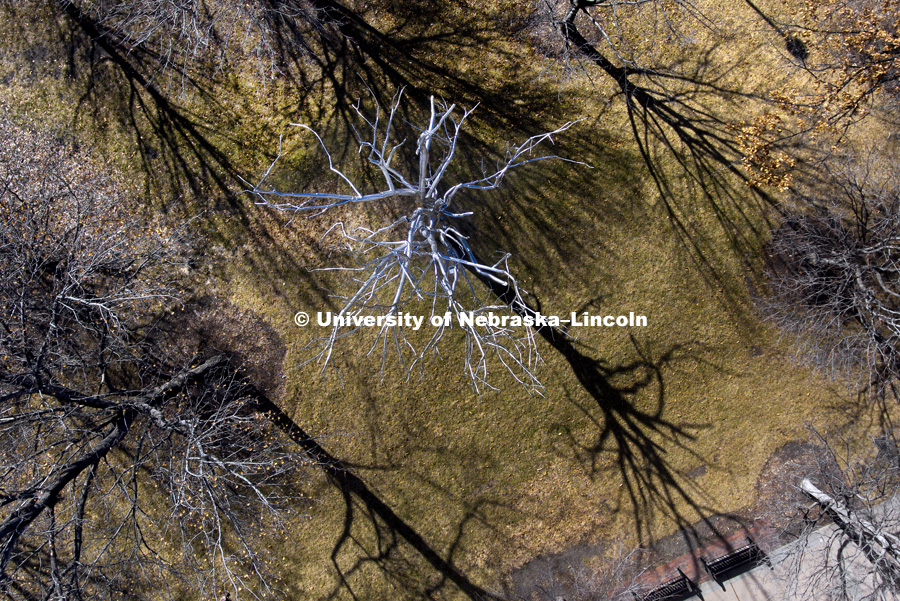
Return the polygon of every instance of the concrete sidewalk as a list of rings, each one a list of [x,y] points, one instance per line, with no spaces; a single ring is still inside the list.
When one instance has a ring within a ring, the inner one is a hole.
[[[786,594],[779,582],[775,572],[764,564],[729,580],[724,583],[725,591],[717,582],[707,581],[699,585],[700,593],[705,601],[751,601],[782,600],[786,599]]]
[[[823,566],[829,563],[835,564],[837,549],[836,541],[847,541],[834,525],[830,525],[819,529],[809,535],[802,556],[799,555],[799,542],[784,546],[768,554],[772,567],[764,563],[740,575],[724,581],[724,588],[716,582],[709,580],[698,585],[704,601],[783,601],[799,599],[815,600],[832,598],[832,592],[827,588],[834,585],[830,578],[823,578]],[[850,599],[865,599],[873,593],[872,566],[858,548],[851,543],[843,548],[844,583],[850,583],[845,592]],[[896,596],[882,595],[882,599],[897,599]]]

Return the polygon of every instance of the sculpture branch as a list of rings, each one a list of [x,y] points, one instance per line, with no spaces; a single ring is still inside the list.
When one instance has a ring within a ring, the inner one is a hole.
[[[472,112],[431,98],[428,121],[417,136],[415,165],[403,165],[401,148],[406,140],[397,141],[395,129],[402,92],[396,96],[386,117],[378,106],[373,117],[366,117],[357,104],[356,111],[366,128],[364,134],[355,130],[360,150],[383,177],[382,189],[364,194],[347,173],[335,165],[332,155],[320,136],[305,124],[291,124],[313,134],[343,190],[332,192],[300,192],[279,190],[266,184],[275,162],[249,191],[260,205],[313,217],[348,204],[373,203],[395,200],[402,216],[383,226],[350,226],[337,222],[327,232],[338,234],[356,265],[325,268],[350,275],[351,289],[337,295],[340,300],[339,318],[327,335],[317,340],[319,347],[314,357],[325,368],[331,364],[335,342],[359,330],[367,316],[377,318],[377,333],[368,353],[382,352],[383,360],[392,348],[409,375],[438,347],[447,330],[458,326],[465,333],[465,370],[476,389],[494,388],[488,381],[489,366],[495,359],[527,389],[541,388],[535,370],[540,358],[535,345],[534,328],[511,310],[512,304],[525,305],[523,290],[510,270],[507,253],[492,263],[482,262],[470,246],[469,237],[463,233],[460,221],[474,213],[455,210],[454,201],[461,190],[486,191],[498,188],[513,169],[560,156],[539,154],[537,148],[576,123],[571,121],[552,131],[533,136],[509,149],[492,169],[485,169],[478,179],[459,182],[448,182],[464,122]],[[467,276],[467,271],[496,282],[512,290],[514,298],[500,300]],[[401,318],[411,312],[424,313],[422,323],[435,329],[430,337],[412,334]],[[474,318],[494,313],[509,316],[505,322],[476,325]]]

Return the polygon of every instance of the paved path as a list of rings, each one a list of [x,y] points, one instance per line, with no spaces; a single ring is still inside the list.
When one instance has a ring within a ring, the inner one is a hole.
[[[801,562],[797,560],[797,546],[799,542],[778,548],[768,553],[772,568],[764,564],[725,582],[725,590],[715,582],[707,581],[700,584],[700,591],[705,601],[794,601],[801,598],[817,600],[831,598],[827,587],[839,579],[822,578],[822,566],[828,564],[835,565],[837,541],[847,541],[835,525],[829,525],[812,532],[807,539]],[[842,548],[842,562],[845,578],[842,583],[847,585],[846,593],[853,599],[863,599],[872,595],[873,589],[872,565],[855,544],[849,543]],[[877,523],[898,523],[900,519],[900,494],[873,508],[873,520]],[[883,592],[880,599],[900,599]],[[803,594],[796,593],[798,585]]]
[[[717,583],[710,581],[702,583],[699,588],[704,601],[753,601],[782,600],[786,599],[785,593],[776,578],[776,572],[764,564],[763,565],[725,582],[725,590]]]
[[[772,549],[777,538],[773,530],[758,522],[708,545],[681,556],[644,574],[637,582],[645,591],[677,577],[679,569],[698,586],[704,601],[816,601],[833,597],[827,587],[836,585],[839,578],[824,578],[822,566],[835,565],[839,540],[846,543],[841,549],[845,591],[851,600],[871,598],[873,591],[872,564],[855,544],[846,542],[846,537],[833,525],[823,526],[806,537],[802,556],[798,551],[801,541]],[[772,567],[765,563],[738,576],[726,580],[723,587],[709,578],[698,558],[715,559],[746,545],[748,536],[758,542],[767,555]],[[900,524],[900,492],[872,509],[871,521],[879,525]],[[883,600],[900,601],[900,595],[891,596],[882,591],[875,597]],[[832,568],[831,577],[838,569]]]
[[[724,587],[709,579],[698,586],[704,601],[792,601],[800,599],[815,600],[829,598],[825,579],[815,577],[826,562],[826,554],[834,561],[835,548],[834,541],[842,538],[834,525],[821,528],[810,534],[798,568],[797,543],[782,547],[768,554],[772,567],[764,563],[751,570],[724,582]],[[853,599],[862,599],[871,593],[871,566],[854,545],[846,545],[844,566],[848,574],[848,581],[854,581],[847,591]],[[803,594],[796,593],[798,581]]]

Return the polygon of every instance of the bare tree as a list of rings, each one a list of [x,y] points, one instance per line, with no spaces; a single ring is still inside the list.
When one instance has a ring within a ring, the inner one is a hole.
[[[258,407],[256,391],[223,356],[179,351],[182,342],[161,334],[158,319],[174,306],[180,271],[186,267],[186,236],[164,224],[131,219],[133,208],[109,175],[96,168],[85,154],[64,159],[67,149],[53,140],[17,129],[4,120],[0,124],[0,359],[0,590],[10,597],[55,599],[146,598],[147,591],[175,598],[180,587],[212,594],[225,587],[263,597],[274,585],[258,546],[262,536],[272,537],[297,510],[297,483],[307,459],[295,453]]]
[[[331,4],[326,0],[254,0],[249,2],[236,0],[215,1],[203,0],[186,0],[175,2],[168,0],[59,0],[59,4],[69,12],[91,21],[116,48],[129,51],[138,62],[149,68],[147,73],[153,78],[171,71],[183,85],[188,74],[218,69],[249,57],[255,57],[261,70],[270,73],[284,68],[288,63],[304,61],[315,54],[311,42],[317,38],[339,35],[327,27],[329,19],[326,13]]]
[[[803,57],[803,67],[815,83],[808,91],[789,90],[780,99],[793,110],[809,118],[810,128],[822,123],[844,126],[864,115],[875,101],[886,101],[891,111],[895,110],[900,91],[900,28],[900,4],[895,0],[831,0],[798,6],[792,18],[798,20],[796,25],[797,39],[811,51]]]
[[[777,552],[787,599],[829,599],[853,601],[896,598],[900,593],[900,508],[897,495],[900,472],[900,454],[895,440],[889,434],[875,439],[875,450],[870,447],[860,450],[858,444],[840,436],[825,436],[815,432],[817,462],[805,468],[805,476],[793,485],[792,501],[800,504],[800,511],[786,529],[792,542]]]
[[[457,325],[465,332],[465,370],[477,389],[491,385],[488,380],[489,359],[496,359],[523,385],[532,389],[540,386],[535,370],[540,358],[534,340],[535,327],[541,326],[534,314],[516,310],[527,306],[524,292],[509,267],[507,253],[489,262],[478,257],[464,233],[463,219],[473,214],[455,208],[459,193],[496,189],[512,169],[555,156],[536,155],[537,147],[573,125],[572,121],[508,149],[505,156],[476,180],[452,182],[452,164],[459,149],[461,128],[470,113],[431,98],[428,123],[418,131],[414,164],[405,164],[403,142],[395,139],[401,93],[396,96],[387,116],[377,106],[374,116],[368,117],[357,107],[357,113],[365,125],[364,133],[356,132],[360,149],[383,180],[383,188],[365,193],[345,172],[333,164],[333,157],[318,134],[305,124],[291,124],[312,134],[327,157],[328,167],[344,190],[340,192],[296,192],[279,190],[267,184],[276,161],[250,191],[260,204],[282,211],[317,216],[347,204],[398,202],[400,217],[385,223],[354,226],[339,222],[331,226],[355,264],[330,268],[351,275],[350,291],[336,293],[340,308],[328,335],[316,342],[322,343],[315,359],[329,366],[336,341],[357,331],[368,319],[378,333],[368,353],[395,351],[409,373],[436,349],[446,330]],[[432,329],[431,335],[415,338],[404,316],[423,311],[423,327]],[[509,292],[501,301],[476,280],[484,279]]]
[[[765,309],[778,324],[799,336],[804,354],[813,358],[815,364],[838,376],[858,378],[861,386],[879,395],[886,393],[897,397],[896,379],[900,372],[900,213],[900,180],[895,167],[879,168],[874,161],[874,154],[866,158],[850,158],[826,167],[825,185],[806,193],[797,193],[789,204],[784,207],[785,219],[774,234],[769,247],[769,281],[772,295]]]

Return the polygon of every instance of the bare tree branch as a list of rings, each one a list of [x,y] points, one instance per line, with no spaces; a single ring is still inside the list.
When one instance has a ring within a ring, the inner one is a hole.
[[[459,147],[459,136],[470,111],[461,111],[432,97],[427,124],[421,128],[416,144],[417,165],[403,165],[400,150],[404,142],[394,140],[402,92],[396,96],[387,116],[377,106],[374,117],[367,117],[357,105],[356,110],[366,130],[356,133],[361,150],[383,178],[382,189],[365,193],[335,163],[321,137],[306,124],[291,124],[302,130],[311,132],[326,156],[329,168],[347,192],[298,192],[275,189],[266,183],[281,154],[250,191],[261,205],[288,212],[315,217],[343,205],[399,200],[402,215],[393,222],[377,226],[348,226],[338,221],[328,231],[337,234],[356,265],[328,268],[348,275],[352,281],[351,292],[337,294],[341,308],[329,334],[316,342],[321,345],[314,357],[325,368],[331,365],[335,342],[357,331],[368,316],[375,319],[377,334],[368,352],[384,355],[394,350],[409,374],[436,350],[447,328],[461,326],[465,335],[465,370],[476,389],[491,387],[488,376],[490,361],[497,360],[521,385],[533,390],[541,387],[535,371],[540,359],[535,343],[535,322],[512,311],[511,306],[526,306],[525,295],[508,264],[509,255],[502,255],[492,264],[478,259],[458,221],[473,214],[455,210],[455,199],[460,192],[495,190],[512,170],[531,163],[560,157],[537,154],[539,145],[553,142],[553,137],[572,127],[573,121],[549,132],[533,136],[513,147],[478,179],[460,182],[446,181]],[[433,336],[412,337],[402,320],[403,315],[424,308],[426,326],[434,321]],[[488,280],[509,291],[508,297],[501,302],[470,279],[467,272]],[[505,316],[503,320],[480,322],[494,312]]]
[[[187,345],[159,325],[178,296],[189,244],[186,233],[161,222],[138,221],[110,175],[95,167],[88,155],[66,158],[69,149],[0,121],[0,267],[0,591],[26,598],[82,599],[135,598],[164,581],[170,588],[157,594],[177,598],[179,586],[213,596],[226,587],[258,598],[279,596],[260,548],[302,510],[305,498],[298,485],[310,460],[259,410],[253,387],[226,357]]]

